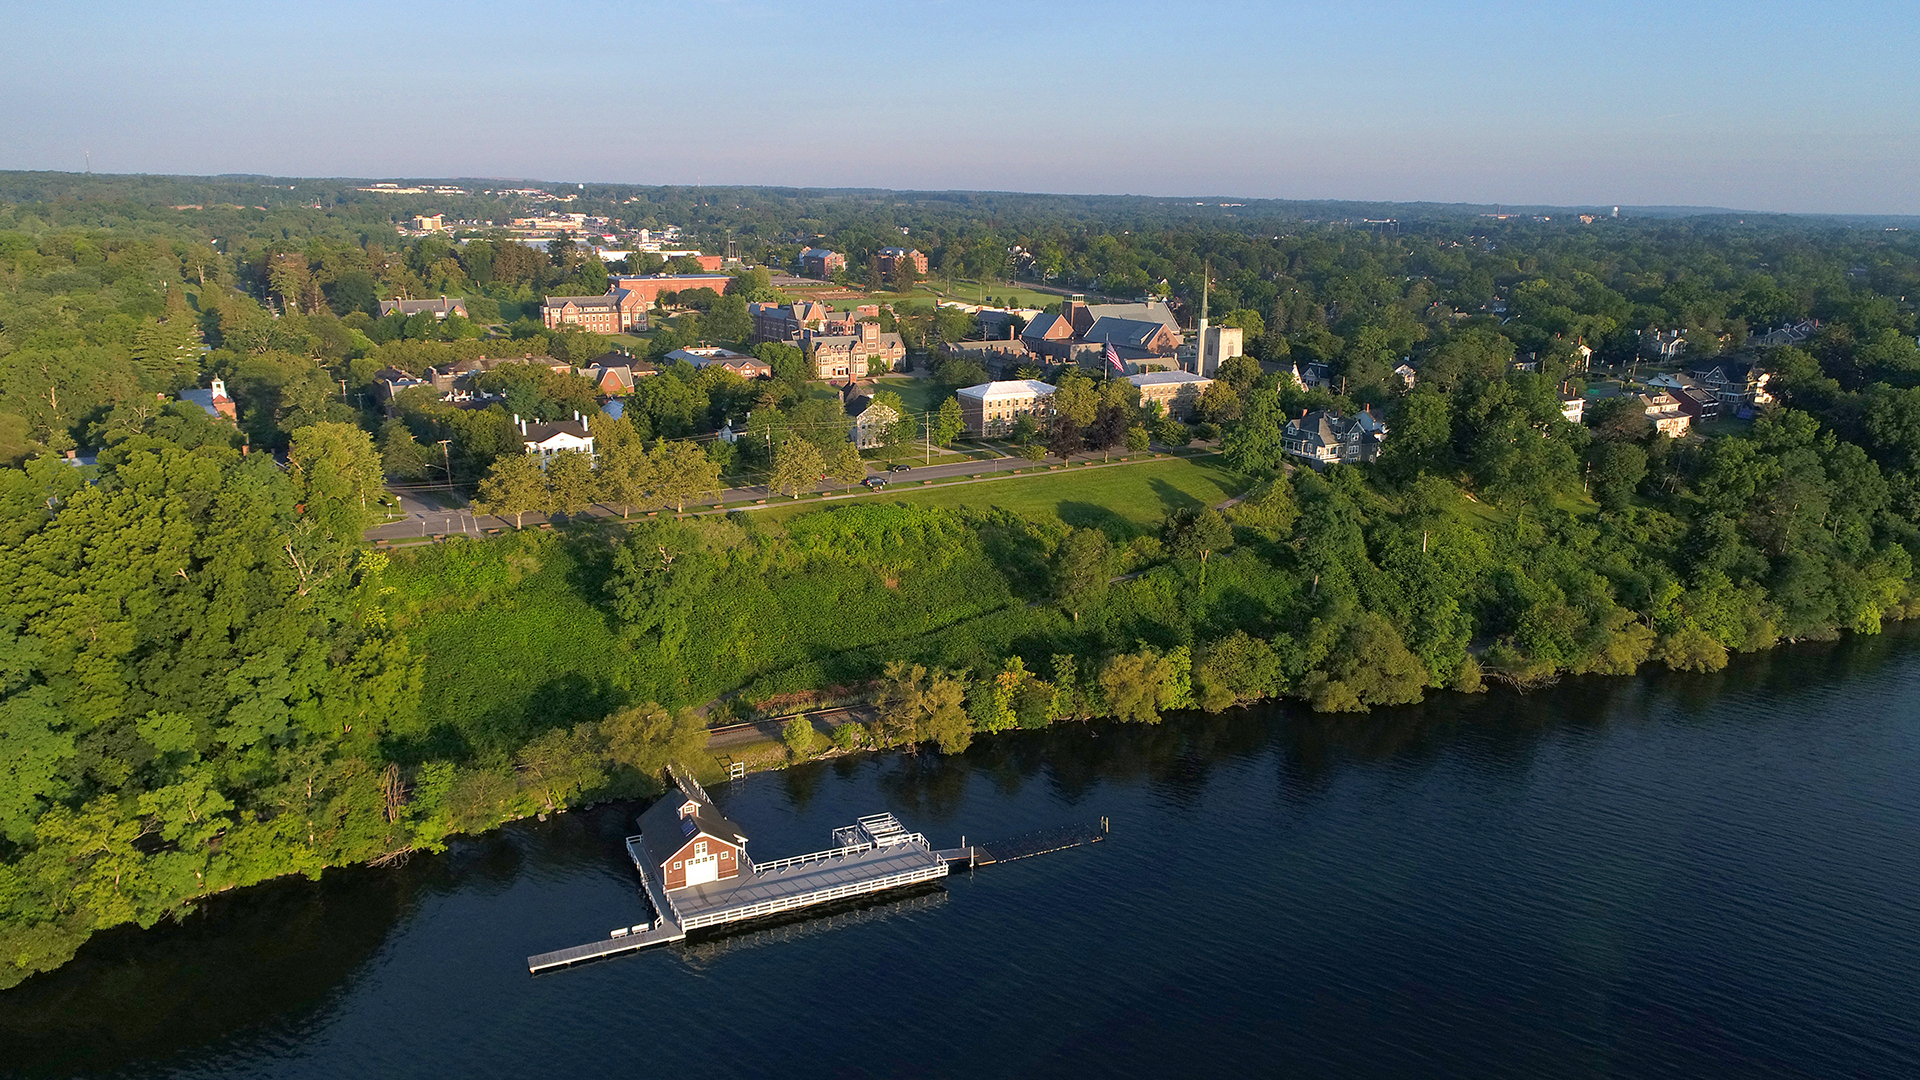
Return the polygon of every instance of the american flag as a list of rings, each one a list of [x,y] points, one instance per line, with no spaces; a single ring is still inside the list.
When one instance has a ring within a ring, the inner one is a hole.
[[[1105,359],[1108,365],[1125,375],[1125,368],[1113,344],[1109,341],[1105,347]]]

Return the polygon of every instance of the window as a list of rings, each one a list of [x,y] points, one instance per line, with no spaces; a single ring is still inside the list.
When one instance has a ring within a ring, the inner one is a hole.
[[[673,865],[676,870],[682,868],[682,861],[675,861]]]
[[[707,854],[708,845],[706,841],[696,842],[694,853],[695,858],[705,857]]]

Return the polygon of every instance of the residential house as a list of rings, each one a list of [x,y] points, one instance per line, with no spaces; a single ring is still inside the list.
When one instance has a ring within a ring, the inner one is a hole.
[[[1642,356],[1665,361],[1674,361],[1686,348],[1687,343],[1680,330],[1661,331],[1655,327],[1639,331],[1640,352]]]
[[[1674,398],[1677,405],[1697,422],[1715,419],[1721,413],[1721,403],[1717,394],[1703,386],[1687,375],[1675,374],[1661,374],[1648,379],[1648,386],[1666,392]]]
[[[1582,424],[1584,420],[1585,396],[1578,394],[1564,395],[1560,400],[1561,414],[1569,423]]]
[[[800,275],[823,280],[828,279],[836,271],[844,270],[846,266],[846,259],[844,255],[830,250],[810,247],[803,249],[798,260]]]
[[[1370,462],[1377,458],[1387,434],[1386,426],[1366,406],[1359,415],[1345,416],[1332,410],[1306,412],[1288,421],[1282,433],[1285,452],[1305,459],[1317,467],[1339,463]]]
[[[1761,334],[1750,337],[1747,343],[1753,346],[1765,348],[1803,345],[1819,331],[1822,325],[1818,320],[1807,319],[1797,323],[1787,323]]]
[[[530,421],[515,415],[513,419],[519,430],[526,453],[538,456],[540,465],[544,470],[555,454],[565,451],[580,451],[592,456],[594,452],[594,437],[590,431],[588,418],[575,411],[573,420],[556,422]]]
[[[1675,438],[1683,437],[1690,429],[1692,416],[1681,408],[1678,400],[1670,393],[1662,391],[1652,394],[1637,395],[1645,407],[1645,412],[1659,433]]]
[[[1157,402],[1169,416],[1182,421],[1189,421],[1195,413],[1201,396],[1214,379],[1182,371],[1154,371],[1128,376],[1127,381],[1139,388],[1142,406]]]
[[[1393,369],[1393,373],[1402,380],[1405,389],[1411,390],[1415,387],[1417,380],[1417,370],[1408,362],[1403,361]]]
[[[1752,363],[1727,360],[1701,361],[1691,367],[1689,374],[1699,386],[1717,397],[1724,409],[1739,412],[1750,412],[1752,408],[1771,404],[1774,400],[1767,388],[1771,375]]]
[[[903,260],[912,265],[918,275],[923,276],[928,272],[928,257],[917,250],[894,247],[881,248],[874,256],[874,266],[882,277],[890,280],[895,272],[896,268]]]
[[[1020,416],[1032,416],[1043,425],[1050,412],[1051,398],[1056,391],[1055,387],[1035,379],[990,382],[960,389],[955,393],[969,434],[981,437],[1008,434]]]
[[[891,406],[875,402],[873,396],[866,394],[859,394],[850,398],[845,407],[853,422],[850,432],[850,438],[860,450],[873,449],[883,445],[886,433],[890,427],[901,419],[900,413]]]
[[[1296,366],[1294,374],[1296,380],[1305,390],[1314,390],[1321,389],[1332,390],[1334,386],[1334,378],[1328,365],[1324,363],[1311,361],[1304,365]]]
[[[190,388],[179,392],[179,400],[197,405],[210,415],[235,420],[237,416],[235,404],[227,394],[223,380],[213,377],[208,388]]]
[[[378,313],[383,317],[396,313],[409,317],[416,314],[428,313],[441,320],[451,314],[469,317],[462,298],[449,298],[443,295],[436,299],[408,299],[380,300]]]
[[[891,370],[905,357],[906,351],[901,334],[881,332],[876,322],[859,322],[850,327],[856,332],[844,334],[817,334],[809,330],[803,333],[800,346],[813,358],[816,377],[822,379],[856,379]]]

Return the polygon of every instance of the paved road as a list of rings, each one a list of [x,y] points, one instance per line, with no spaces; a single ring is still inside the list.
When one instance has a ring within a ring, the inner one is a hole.
[[[454,510],[430,508],[398,491],[409,517],[370,529],[365,535],[368,540],[398,540],[429,535],[483,535],[488,530],[514,526],[512,519],[477,515],[467,508]],[[889,480],[888,491],[912,490],[923,479],[948,479],[961,476],[980,476],[993,480],[997,474],[1040,467],[1022,458],[1010,456],[987,460],[913,467],[906,473],[887,473],[869,467],[869,474]],[[791,500],[770,496],[765,486],[727,489],[720,493],[719,504],[765,500],[772,506]],[[836,484],[815,485],[814,491],[827,491],[829,499],[873,494],[864,487]],[[1151,458],[1103,463],[1101,453],[1087,452],[1074,455],[1072,460],[1100,467],[1114,467],[1156,460]],[[621,509],[597,504],[587,512],[591,517],[614,518],[621,516]],[[549,520],[544,514],[528,513],[521,520],[522,527],[536,526]],[[688,506],[688,512],[712,509],[716,500],[708,499]],[[1188,452],[1185,456],[1197,456],[1205,450]],[[1057,464],[1057,459],[1049,458],[1045,464]],[[983,480],[965,480],[960,483],[987,482]]]

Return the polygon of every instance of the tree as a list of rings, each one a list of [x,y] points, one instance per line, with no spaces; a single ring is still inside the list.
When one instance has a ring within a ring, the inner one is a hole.
[[[896,659],[886,664],[873,702],[879,715],[874,730],[886,745],[895,745],[934,742],[943,753],[960,753],[971,742],[971,730],[964,706],[965,682],[951,673]]]
[[[964,417],[957,399],[950,396],[941,403],[930,423],[930,436],[933,443],[943,447],[949,446],[965,429]]]
[[[904,294],[912,292],[918,277],[917,266],[911,258],[899,257],[894,260],[890,283],[893,291]]]
[[[403,421],[393,417],[382,424],[380,434],[380,454],[385,477],[396,480],[419,480],[426,476],[429,465],[428,456]]]
[[[521,527],[524,513],[540,508],[546,500],[546,484],[545,477],[532,455],[522,454],[505,454],[497,459],[480,485],[474,508],[481,513],[496,516],[513,515],[516,529]]]
[[[769,365],[774,379],[797,388],[802,387],[813,378],[813,371],[802,349],[794,345],[781,342],[766,342],[755,346],[752,351],[754,356]]]
[[[797,761],[809,757],[817,745],[818,735],[811,720],[805,717],[795,717],[787,722],[782,729],[782,739],[791,757]]]
[[[811,490],[826,471],[826,466],[819,449],[806,439],[796,436],[788,436],[776,446],[768,483],[770,493],[786,493],[797,499],[803,490]]]
[[[1062,542],[1053,557],[1051,578],[1054,597],[1076,622],[1084,610],[1097,604],[1105,594],[1111,574],[1109,545],[1105,534],[1096,529],[1082,528],[1073,530]]]
[[[1102,667],[1099,676],[1099,685],[1113,716],[1119,720],[1152,724],[1160,722],[1160,709],[1175,707],[1175,668],[1169,657],[1144,646],[1138,653],[1122,653],[1110,658]]]
[[[599,493],[598,479],[594,473],[591,456],[583,451],[563,450],[553,455],[548,462],[545,472],[546,484],[545,510],[550,514],[561,513],[572,515],[588,507],[597,500]]]
[[[827,465],[827,470],[833,477],[849,487],[863,480],[866,475],[866,466],[857,447],[850,441],[844,441],[837,447]]]
[[[1625,509],[1647,472],[1647,454],[1641,446],[1632,442],[1598,441],[1594,444],[1589,474],[1589,481],[1593,497],[1604,507],[1611,510]]]
[[[1150,448],[1152,436],[1146,426],[1139,424],[1132,424],[1127,430],[1125,439],[1127,448],[1130,452],[1143,452]]]
[[[720,472],[719,466],[696,443],[680,441],[661,441],[649,455],[652,474],[652,489],[655,497],[675,506],[676,512],[683,512],[688,500],[718,489]]]
[[[1246,397],[1263,374],[1258,360],[1251,356],[1243,355],[1227,358],[1220,363],[1214,375],[1215,379],[1228,385],[1237,396]]]
[[[715,299],[701,321],[702,333],[711,341],[734,343],[745,341],[752,331],[752,321],[747,309],[747,301],[741,296],[729,294]]]
[[[1169,553],[1175,559],[1187,560],[1196,559],[1201,563],[1201,583],[1204,588],[1206,562],[1212,552],[1231,546],[1233,539],[1232,531],[1223,517],[1211,508],[1192,509],[1183,507],[1168,514],[1163,524],[1162,537]]]
[[[1256,477],[1271,476],[1281,471],[1285,458],[1283,431],[1285,420],[1277,389],[1259,388],[1248,395],[1245,414],[1241,420],[1227,428],[1222,438],[1222,451],[1229,464],[1239,472]]]
[[[614,712],[600,724],[608,758],[617,765],[633,769],[646,777],[658,777],[669,763],[692,767],[704,757],[708,734],[703,720],[691,708],[671,712],[650,701]]]
[[[1076,370],[1060,379],[1057,390],[1050,398],[1050,405],[1057,422],[1071,423],[1077,431],[1086,432],[1095,424],[1101,402],[1098,385]]]
[[[622,508],[623,516],[629,516],[633,506],[643,501],[656,486],[652,461],[636,437],[606,443],[600,457],[598,471],[601,491],[607,501]]]
[[[357,545],[375,516],[382,487],[382,462],[367,432],[346,423],[320,422],[296,431],[288,455],[288,474],[301,504],[303,519],[313,523],[322,535],[340,544]]]
[[[631,530],[626,539],[614,552],[613,567],[606,586],[615,616],[631,633],[655,633],[666,653],[675,654],[697,603],[705,596],[712,582],[715,568],[695,537],[680,521],[649,521]]]

